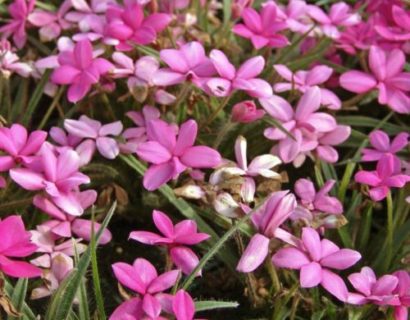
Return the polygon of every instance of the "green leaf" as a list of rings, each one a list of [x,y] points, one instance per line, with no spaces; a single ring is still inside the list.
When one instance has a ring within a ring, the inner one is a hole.
[[[197,312],[210,310],[228,308],[237,308],[239,305],[239,303],[235,301],[234,302],[226,301],[215,301],[212,300],[208,301],[196,301],[195,304],[195,311]]]
[[[20,310],[22,312],[23,316],[23,320],[36,320],[37,318],[33,311],[30,308],[23,300],[22,307]],[[8,296],[12,296],[14,293],[14,289],[12,285],[8,282],[5,279],[5,290]]]
[[[232,8],[231,7],[231,0],[223,0],[223,22],[224,26],[227,26],[230,21],[231,17]]]
[[[338,123],[358,127],[371,128],[373,131],[377,128],[382,129],[389,134],[397,134],[407,129],[397,125],[386,122],[382,123],[380,119],[363,116],[338,116],[337,119]]]
[[[12,304],[18,312],[22,312],[25,299],[27,291],[28,283],[28,279],[26,278],[20,278],[17,282],[12,294],[11,298],[11,302]],[[7,320],[11,320],[20,319],[23,317],[16,318],[18,317],[9,316],[8,315]]]
[[[85,252],[84,252],[75,269],[73,269],[69,276],[66,278],[52,297],[50,305],[45,316],[45,320],[64,320],[68,319],[74,299],[89,266],[91,259],[91,247],[89,246]],[[115,211],[117,204],[114,202],[96,235],[96,239],[97,243],[112,217]]]
[[[137,45],[136,48],[142,53],[146,55],[148,55],[158,59],[160,58],[159,52],[156,50],[150,47],[139,45]]]

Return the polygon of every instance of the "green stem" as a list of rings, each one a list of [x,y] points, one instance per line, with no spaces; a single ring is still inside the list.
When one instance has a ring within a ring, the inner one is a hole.
[[[64,91],[64,87],[60,87],[57,93],[54,97],[52,102],[49,107],[38,128],[38,130],[39,130],[43,129],[50,117],[52,113],[56,107]]]
[[[191,84],[188,82],[186,82],[183,86],[181,91],[174,103],[174,110],[178,110],[177,109],[181,103],[186,97],[189,92],[190,88],[191,88]]]
[[[219,146],[223,140],[226,136],[226,135],[235,125],[236,124],[232,122],[231,119],[228,119],[228,120],[221,129],[218,134],[213,145],[214,150],[215,149],[218,149]]]
[[[281,290],[281,284],[275,267],[272,263],[270,259],[271,258],[268,258],[265,263],[265,265],[267,269],[270,276],[272,282],[272,286],[274,291],[274,294],[278,294]]]
[[[223,99],[221,103],[218,107],[218,108],[214,110],[214,111],[211,115],[207,120],[204,125],[205,126],[206,126],[213,122],[214,119],[218,116],[219,112],[223,110],[224,108],[228,103],[232,95],[229,95]]]
[[[386,199],[387,205],[387,236],[386,241],[387,251],[387,255],[385,261],[385,270],[387,271],[390,265],[392,259],[393,253],[393,237],[394,233],[393,212],[393,202],[390,190],[389,192]]]

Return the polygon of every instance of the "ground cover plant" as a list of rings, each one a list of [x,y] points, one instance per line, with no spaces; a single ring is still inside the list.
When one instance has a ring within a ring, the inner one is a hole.
[[[95,319],[126,320],[260,319],[279,320],[290,319],[408,320],[410,303],[410,63],[410,2],[403,0],[317,1],[288,0],[0,0],[0,319],[90,320]]]

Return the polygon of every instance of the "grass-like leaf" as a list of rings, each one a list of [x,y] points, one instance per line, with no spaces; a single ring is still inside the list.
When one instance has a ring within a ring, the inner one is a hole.
[[[17,282],[12,294],[11,298],[11,302],[15,309],[20,313],[22,312],[25,299],[27,293],[28,283],[28,279],[26,278],[20,278]],[[24,314],[22,317],[17,318],[17,317],[9,316],[8,315],[7,320],[14,320],[23,318],[24,320]]]
[[[195,304],[195,308],[196,312],[211,310],[217,309],[230,308],[237,308],[239,305],[239,303],[235,301],[231,302],[232,301],[214,301],[210,300],[212,301],[196,301]]]

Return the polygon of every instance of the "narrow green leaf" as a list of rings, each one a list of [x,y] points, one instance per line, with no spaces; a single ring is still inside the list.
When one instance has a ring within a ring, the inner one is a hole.
[[[156,58],[159,59],[159,52],[156,50],[150,47],[139,45],[137,45],[136,48],[142,53],[146,55],[148,55]]]
[[[91,259],[91,247],[89,246],[85,252],[84,252],[75,269],[72,270],[70,274],[63,282],[52,298],[51,303],[46,313],[45,320],[65,320],[69,317],[71,309],[75,296],[88,269]],[[96,241],[98,242],[104,230],[105,230],[115,211],[117,204],[114,202],[96,235]]]
[[[237,308],[239,305],[239,303],[235,301],[234,302],[226,301],[214,301],[210,300],[212,301],[196,301],[195,304],[195,308],[196,312],[211,310],[217,309],[230,308]]]
[[[338,116],[337,119],[338,123],[345,124],[356,127],[371,128],[373,131],[377,128],[383,129],[385,131],[389,134],[397,134],[407,129],[398,125],[392,124],[387,122],[383,123],[378,119],[364,116]]]
[[[26,278],[20,278],[17,282],[12,294],[11,298],[11,302],[12,304],[18,312],[22,312],[25,299],[27,291],[28,283],[28,279]],[[9,316],[8,315],[7,320],[13,320],[21,318],[22,317],[16,318],[18,317]]]
[[[295,137],[287,130],[283,126],[280,122],[275,119],[274,119],[270,117],[264,117],[263,120],[264,121],[269,124],[273,126],[278,129],[284,133],[293,140],[296,141]]]
[[[231,17],[232,8],[231,7],[231,0],[223,0],[223,20],[224,26],[227,26],[230,21]]]
[[[36,320],[37,318],[33,311],[30,308],[27,304],[28,303],[23,302],[21,311],[23,314],[23,320]],[[8,296],[12,296],[13,294],[14,289],[12,285],[8,282],[5,279],[5,290]]]

